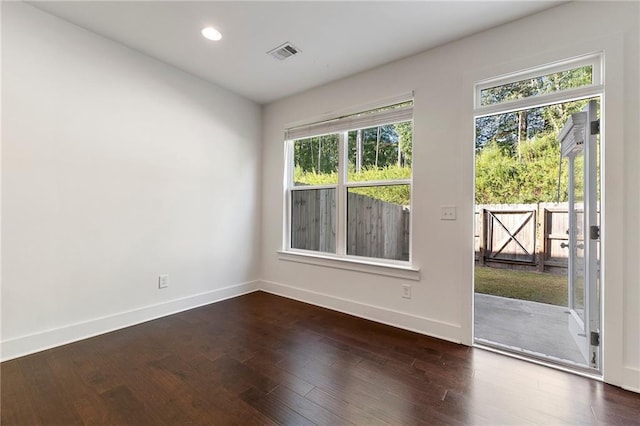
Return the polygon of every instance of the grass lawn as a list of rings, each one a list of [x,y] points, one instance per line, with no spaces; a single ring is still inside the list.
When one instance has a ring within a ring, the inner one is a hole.
[[[543,273],[483,267],[476,266],[475,271],[475,291],[480,293],[563,306],[567,306],[568,293],[566,276]]]

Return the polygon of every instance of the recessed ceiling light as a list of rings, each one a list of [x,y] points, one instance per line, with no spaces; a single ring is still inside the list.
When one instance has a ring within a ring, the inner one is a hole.
[[[213,41],[217,41],[221,39],[222,37],[221,33],[213,27],[212,26],[208,26],[208,27],[203,28],[201,32],[204,37],[208,39]]]

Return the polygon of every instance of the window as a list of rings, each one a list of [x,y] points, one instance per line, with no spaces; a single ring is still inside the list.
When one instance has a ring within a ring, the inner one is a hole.
[[[286,212],[285,251],[321,255],[339,258],[366,259],[378,262],[399,263],[410,261],[410,224],[412,176],[413,100],[405,100],[387,106],[286,130],[286,170],[285,174],[287,205]]]
[[[480,102],[482,106],[495,104],[505,102],[512,100],[538,96],[554,92],[562,91],[591,85],[593,81],[593,65],[586,65],[579,67],[538,76],[483,89],[480,90]]]
[[[476,84],[475,95],[475,112],[477,116],[516,111],[534,107],[541,107],[555,103],[588,98],[594,93],[601,91],[603,74],[600,55],[589,55],[531,70],[527,70],[507,76],[499,77]]]

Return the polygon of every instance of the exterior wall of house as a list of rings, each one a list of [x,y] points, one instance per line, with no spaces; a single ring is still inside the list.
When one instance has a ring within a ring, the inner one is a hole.
[[[477,81],[589,53],[604,52],[606,88],[604,103],[603,181],[604,315],[604,373],[606,381],[640,392],[640,294],[638,289],[640,249],[639,162],[640,158],[639,96],[639,4],[635,2],[572,2],[402,60],[272,103],[265,108],[263,119],[262,287],[269,291],[457,342],[472,344],[473,229],[474,207],[473,182],[474,153],[473,84]],[[278,253],[283,247],[283,136],[285,128],[305,121],[310,122],[333,112],[350,110],[411,91],[415,94],[414,119],[412,237],[413,263],[421,269],[419,281],[359,271],[293,262]],[[441,205],[457,205],[458,220],[440,221]],[[402,284],[412,284],[412,299],[403,299],[401,289]]]

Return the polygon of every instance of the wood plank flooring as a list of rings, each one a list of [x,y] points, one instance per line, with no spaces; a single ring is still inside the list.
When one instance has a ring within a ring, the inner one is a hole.
[[[590,424],[640,425],[640,395],[602,383],[484,351],[431,338],[261,292],[250,294],[10,361],[1,364],[1,425],[181,425],[186,424],[227,425],[464,425],[476,424],[497,425],[586,425]]]

